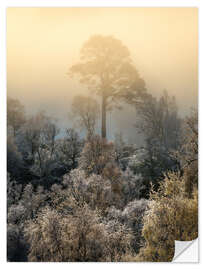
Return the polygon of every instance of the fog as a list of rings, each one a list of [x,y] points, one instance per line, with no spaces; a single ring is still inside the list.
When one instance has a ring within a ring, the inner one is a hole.
[[[63,127],[72,125],[68,115],[73,97],[78,94],[88,94],[88,90],[75,79],[70,78],[67,74],[70,66],[79,60],[79,51],[85,41],[93,34],[112,35],[122,41],[129,49],[135,65],[145,82],[149,92],[158,97],[165,88],[170,95],[175,95],[181,115],[186,115],[192,106],[197,106],[198,88],[198,12],[197,8],[7,8],[7,90],[8,96],[18,98],[25,106],[26,110],[30,115],[42,109],[52,116],[58,118],[59,125]],[[108,135],[111,139],[115,132],[121,131],[128,134],[128,139],[132,140],[135,129],[133,125],[135,121],[135,109],[124,106],[123,111],[113,111],[108,117],[107,125],[108,129]]]

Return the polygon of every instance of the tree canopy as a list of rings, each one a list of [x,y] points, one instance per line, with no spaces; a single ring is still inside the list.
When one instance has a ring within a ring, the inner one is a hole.
[[[146,90],[144,80],[139,75],[134,65],[127,47],[119,40],[111,36],[94,35],[86,42],[84,44],[80,52],[80,62],[74,65],[70,69],[70,74],[76,74],[80,76],[80,82],[87,85],[89,89],[94,90],[97,95],[101,96],[102,102],[102,137],[106,137],[106,112],[114,104],[120,100],[124,100],[130,102],[137,99],[142,92]]]

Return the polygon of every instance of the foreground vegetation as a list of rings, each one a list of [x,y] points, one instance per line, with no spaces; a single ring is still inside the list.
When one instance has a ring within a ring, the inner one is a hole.
[[[116,137],[115,142],[109,142],[98,135],[92,135],[85,140],[80,138],[75,130],[69,129],[63,139],[56,139],[57,128],[52,119],[41,113],[28,119],[24,118],[14,134],[11,122],[13,113],[9,112],[8,131],[8,210],[8,242],[8,261],[170,261],[174,254],[174,240],[191,240],[197,237],[198,225],[198,200],[197,196],[198,168],[197,158],[198,148],[197,113],[195,112],[181,124],[184,126],[178,152],[171,148],[165,151],[163,144],[153,145],[156,151],[147,143],[141,148],[125,143],[121,135]],[[15,101],[19,105],[8,109],[15,110],[15,118],[21,105]],[[9,106],[15,100],[9,99]]]

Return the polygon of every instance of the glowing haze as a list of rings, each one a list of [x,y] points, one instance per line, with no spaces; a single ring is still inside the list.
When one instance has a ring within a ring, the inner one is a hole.
[[[73,96],[80,93],[87,93],[87,89],[75,80],[70,79],[66,73],[71,65],[78,61],[80,49],[85,41],[93,34],[112,35],[122,41],[129,49],[135,64],[140,74],[145,80],[148,90],[158,96],[164,88],[172,95],[176,96],[177,102],[182,113],[188,112],[191,106],[197,106],[198,80],[198,8],[7,8],[7,85],[8,95],[19,99],[29,112],[35,112],[41,109],[45,109],[52,115],[65,120]]]

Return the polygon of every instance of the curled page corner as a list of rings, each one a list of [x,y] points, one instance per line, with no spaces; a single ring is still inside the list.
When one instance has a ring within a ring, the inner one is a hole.
[[[194,262],[198,263],[198,238],[191,241],[179,241],[175,240],[175,253],[173,258],[173,262]]]

